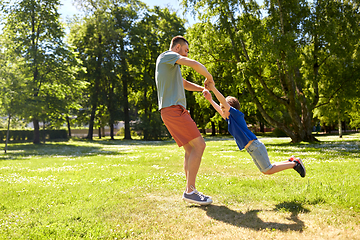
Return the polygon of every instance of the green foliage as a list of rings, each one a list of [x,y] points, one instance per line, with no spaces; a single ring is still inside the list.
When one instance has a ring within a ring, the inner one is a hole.
[[[256,106],[257,110],[262,116],[258,121],[264,119],[271,125],[281,129],[295,142],[304,141],[313,141],[312,128],[313,110],[326,102],[341,91],[345,96],[353,91],[348,86],[354,86],[356,81],[360,79],[359,72],[358,58],[360,31],[358,9],[355,2],[301,1],[265,1],[261,8],[256,1],[238,1],[184,0],[183,4],[188,9],[193,8],[197,13],[201,22],[187,30],[187,37],[192,44],[191,49],[195,59],[204,62],[213,75],[218,89],[226,95],[232,95],[247,94],[242,103],[245,109],[255,107],[245,103],[251,100]],[[345,103],[342,109],[349,109]],[[255,109],[249,112],[256,113]]]
[[[158,124],[158,121],[149,120],[152,115],[158,117],[154,112],[157,108],[156,103],[157,99],[155,86],[153,78],[155,70],[155,63],[157,55],[169,44],[173,34],[177,35],[184,32],[183,21],[167,9],[161,9],[157,7],[149,10],[141,1],[122,1],[118,2],[92,1],[90,5],[88,0],[79,2],[84,10],[90,13],[85,17],[72,22],[69,40],[76,48],[77,56],[81,66],[78,72],[78,76],[89,83],[87,91],[89,94],[84,104],[90,111],[91,116],[89,117],[90,129],[94,126],[96,120],[103,122],[102,117],[106,115],[109,126],[120,120],[125,121],[125,139],[131,139],[130,120],[142,119],[147,122],[137,126],[147,126],[144,132],[152,131],[149,135],[145,133],[144,138],[150,137],[150,139],[161,137],[158,126],[147,124]],[[142,116],[138,114],[135,108],[140,109]],[[107,112],[101,115],[96,113]]]
[[[60,21],[60,16],[57,9],[61,3],[57,0],[46,1],[40,0],[36,1],[28,0],[14,0],[6,3],[3,9],[5,15],[4,19],[5,23],[2,33],[3,47],[6,56],[10,56],[7,60],[8,72],[12,71],[11,84],[6,85],[9,90],[15,87],[14,83],[17,82],[17,88],[13,91],[18,95],[9,99],[16,99],[16,101],[10,104],[4,103],[6,107],[10,107],[13,103],[19,102],[16,107],[11,107],[15,112],[11,114],[13,117],[24,118],[29,122],[33,120],[35,128],[34,143],[39,143],[39,136],[38,122],[56,119],[60,120],[63,113],[67,114],[74,106],[75,93],[79,91],[81,84],[78,85],[72,73],[73,56],[63,41],[65,35],[64,28]]]
[[[154,9],[148,9],[142,18],[131,29],[129,33],[130,43],[132,47],[132,51],[128,58],[131,67],[129,70],[134,77],[131,86],[132,92],[128,97],[138,111],[138,121],[135,128],[142,133],[144,140],[154,140],[166,138],[170,135],[163,124],[158,110],[157,97],[157,93],[154,79],[155,73],[155,65],[158,55],[162,52],[168,50],[172,38],[177,35],[182,35],[185,33],[184,20],[178,17],[175,12],[171,12],[166,8],[162,9],[158,7],[154,7]]]
[[[156,111],[149,114],[140,113],[139,116],[139,121],[134,124],[134,129],[135,131],[140,133],[139,135],[145,140],[162,140],[171,138],[171,136],[161,119],[160,112]]]
[[[350,126],[354,128],[359,129],[360,127],[360,99],[358,98],[352,102],[351,110],[349,111],[350,119]]]

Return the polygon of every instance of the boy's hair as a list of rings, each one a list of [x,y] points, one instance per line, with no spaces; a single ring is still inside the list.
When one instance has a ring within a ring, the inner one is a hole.
[[[238,100],[239,99],[234,98],[236,97],[229,96],[227,97],[225,98],[227,99],[225,99],[228,104],[234,108],[238,110],[240,110],[240,104]]]
[[[178,44],[182,45],[181,46],[186,43],[189,45],[188,41],[183,37],[181,36],[177,36],[175,37],[171,40],[170,49],[171,49]]]

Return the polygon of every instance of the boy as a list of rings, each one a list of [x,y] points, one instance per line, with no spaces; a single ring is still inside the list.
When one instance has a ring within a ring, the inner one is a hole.
[[[306,174],[305,168],[300,158],[296,158],[293,156],[287,161],[271,164],[268,155],[265,145],[257,139],[257,137],[248,129],[244,118],[244,114],[240,111],[240,106],[239,102],[236,98],[229,96],[225,99],[223,95],[218,91],[213,83],[207,83],[203,92],[204,97],[208,100],[215,109],[228,123],[228,130],[235,140],[240,150],[245,148],[252,158],[254,162],[260,171],[265,174],[273,174],[277,172],[292,168],[298,172],[304,178]],[[211,90],[213,92],[220,103],[220,106],[215,102],[212,99],[211,93],[207,89]]]

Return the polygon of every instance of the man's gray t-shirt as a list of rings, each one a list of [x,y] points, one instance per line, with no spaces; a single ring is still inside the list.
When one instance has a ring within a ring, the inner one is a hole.
[[[174,105],[180,105],[186,108],[186,100],[182,77],[180,67],[176,62],[180,57],[178,53],[171,51],[166,51],[158,56],[156,63],[155,79],[157,88],[159,111],[163,108],[168,107]]]

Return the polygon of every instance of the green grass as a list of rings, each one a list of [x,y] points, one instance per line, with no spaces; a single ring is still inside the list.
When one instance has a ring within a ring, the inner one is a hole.
[[[193,239],[352,239],[359,239],[360,227],[360,183],[360,134],[345,135],[342,140],[335,136],[319,136],[320,143],[311,143],[289,144],[290,138],[261,138],[268,150],[271,162],[283,161],[293,154],[302,158],[307,170],[307,176],[303,179],[292,169],[269,176],[260,173],[246,151],[239,151],[233,139],[225,137],[206,137],[207,147],[204,154],[197,180],[197,187],[200,191],[212,196],[214,204],[207,207],[200,207],[182,202],[181,197],[186,182],[182,167],[184,151],[172,141],[154,142],[116,140],[112,141],[104,139],[90,142],[77,140],[36,145],[29,143],[9,144],[7,154],[0,153],[0,239]],[[0,145],[3,150],[4,144]]]

